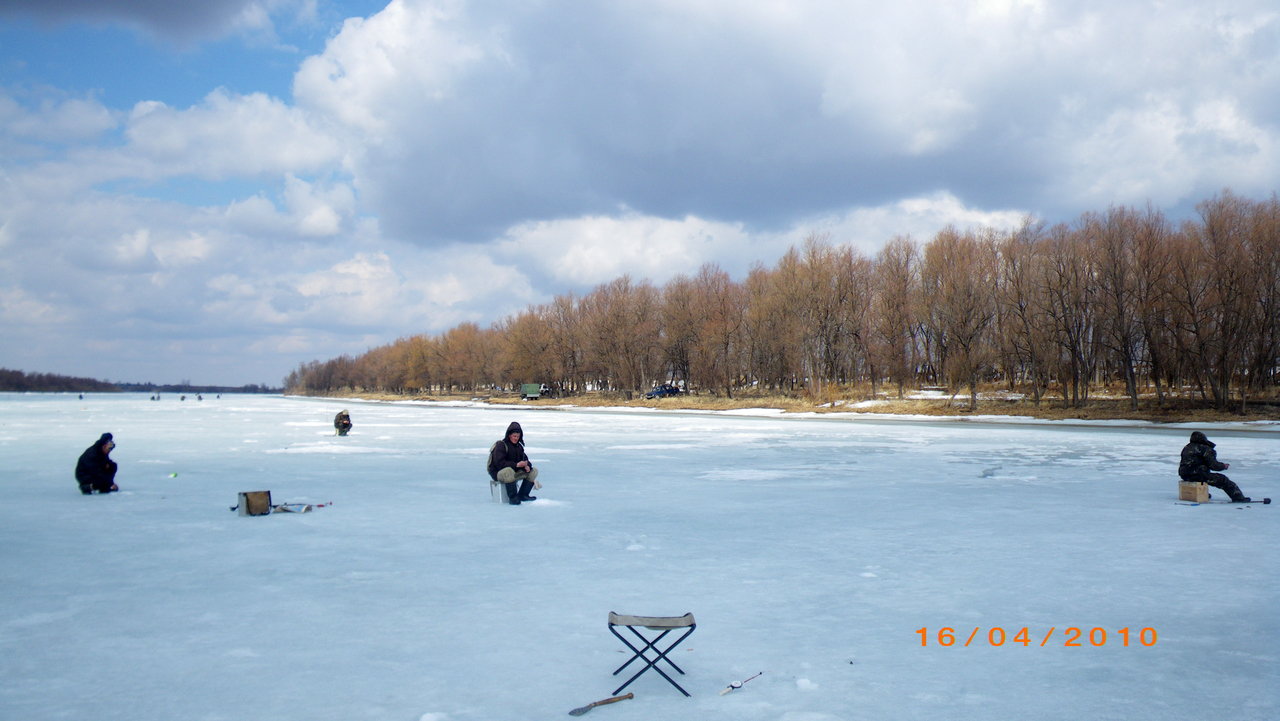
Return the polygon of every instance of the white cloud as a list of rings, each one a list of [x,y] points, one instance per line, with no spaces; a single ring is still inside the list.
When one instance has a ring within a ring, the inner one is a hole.
[[[329,41],[323,54],[306,58],[294,79],[294,95],[300,106],[326,114],[377,143],[387,141],[397,122],[413,122],[411,110],[423,104],[435,104],[451,97],[457,76],[488,53],[455,25],[464,9],[461,2],[416,2],[412,0],[392,0],[383,10],[369,18],[347,19],[341,31]]]
[[[847,209],[840,212],[807,220],[783,236],[788,247],[799,244],[810,234],[826,235],[835,243],[853,246],[867,256],[874,256],[886,242],[896,236],[909,236],[926,243],[939,231],[948,226],[964,229],[982,229],[1011,230],[1019,227],[1032,212],[1019,209],[991,210],[969,207],[954,195],[945,191],[938,191],[928,195],[906,198],[883,205]]]
[[[521,224],[512,228],[495,244],[494,257],[509,258],[523,267],[533,268],[561,283],[581,288],[603,283],[625,274],[662,284],[679,274],[692,275],[704,264],[713,263],[741,278],[756,261],[769,266],[790,247],[799,245],[810,235],[826,236],[833,243],[850,245],[871,256],[895,235],[909,235],[924,241],[944,227],[1014,229],[1030,214],[1020,209],[990,210],[968,207],[953,194],[940,191],[927,195],[908,198],[877,206],[854,207],[800,220],[783,231],[749,231],[740,224],[721,223],[691,216],[680,219],[667,219],[625,211],[613,216],[592,216]]]
[[[210,318],[233,319],[242,324],[261,324],[274,329],[305,328],[314,333],[335,331],[382,334],[383,340],[411,332],[441,332],[463,321],[487,322],[520,309],[537,300],[527,278],[515,267],[492,263],[483,252],[467,247],[442,252],[391,243],[386,250],[349,252],[340,246],[330,247],[297,272],[288,272],[273,264],[262,270],[224,266],[204,284],[208,293],[201,313]]]
[[[162,268],[178,268],[197,264],[207,259],[212,251],[211,243],[208,238],[198,233],[193,232],[180,237],[173,238],[157,243],[153,246],[152,251]]]
[[[1069,194],[1080,205],[1098,207],[1114,204],[1141,204],[1147,199],[1185,198],[1204,188],[1230,187],[1245,193],[1265,192],[1275,187],[1275,168],[1280,167],[1280,154],[1275,135],[1254,124],[1232,99],[1207,97],[1183,106],[1175,96],[1153,93],[1137,100],[1133,106],[1118,108],[1087,133],[1064,139],[1076,162],[1057,184],[1060,193]]]
[[[284,233],[288,233],[291,225],[288,216],[280,212],[272,201],[260,194],[245,199],[232,201],[223,211],[229,228],[252,237],[267,237]]]
[[[178,270],[207,260],[213,251],[210,239],[195,231],[154,233],[151,228],[139,228],[121,235],[110,247],[109,267],[117,271],[134,272],[164,272]]]
[[[355,195],[350,186],[344,183],[334,183],[324,187],[318,183],[310,183],[288,173],[286,177],[284,195],[286,205],[293,216],[297,234],[306,237],[335,236],[343,230],[343,220],[353,215],[356,209]]]
[[[595,216],[521,224],[509,230],[498,251],[500,256],[518,258],[560,282],[580,286],[602,283],[625,274],[661,282],[681,273],[692,274],[701,264],[732,250],[746,238],[741,225],[712,222],[693,217],[671,220],[625,212],[615,217]]]
[[[112,248],[113,258],[118,267],[134,267],[151,257],[150,230],[143,228],[124,234],[117,240]]]
[[[68,320],[66,312],[51,303],[36,298],[22,288],[12,287],[8,288],[0,288],[0,319],[9,324],[39,327],[46,324],[60,323]]]
[[[138,103],[129,116],[125,130],[129,145],[119,153],[146,165],[138,170],[150,177],[166,177],[187,174],[210,179],[311,172],[327,169],[340,161],[343,150],[337,139],[315,127],[305,113],[260,93],[237,96],[219,88],[210,93],[200,105],[181,110],[153,101]]]
[[[16,139],[63,143],[90,140],[116,127],[118,122],[114,113],[94,98],[56,97],[44,97],[39,99],[33,108],[25,106],[9,95],[0,93],[0,135],[6,135]]]

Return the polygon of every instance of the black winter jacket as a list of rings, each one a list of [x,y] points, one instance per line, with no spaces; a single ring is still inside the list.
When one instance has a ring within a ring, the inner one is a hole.
[[[118,465],[103,452],[101,443],[96,443],[84,451],[78,459],[75,471],[76,480],[80,486],[87,486],[99,489],[108,487],[113,483]]]
[[[495,480],[499,471],[503,468],[515,468],[520,461],[529,461],[524,448],[524,435],[521,427],[518,422],[513,421],[508,427],[506,432],[501,440],[496,442],[491,448],[487,467],[490,477]],[[509,440],[510,435],[515,432],[521,433],[521,440],[513,445]]]
[[[1179,477],[1185,480],[1204,478],[1211,471],[1223,471],[1227,466],[1217,460],[1215,446],[1202,432],[1197,431],[1191,434],[1191,441],[1182,449],[1179,470]]]

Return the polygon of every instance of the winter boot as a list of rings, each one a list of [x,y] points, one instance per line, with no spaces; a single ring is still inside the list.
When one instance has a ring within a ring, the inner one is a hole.
[[[520,505],[521,501],[517,494],[516,487],[516,482],[504,483],[503,485],[506,496],[510,505]]]
[[[522,501],[531,501],[536,500],[536,497],[529,495],[533,486],[533,482],[527,479],[521,482],[517,498]]]

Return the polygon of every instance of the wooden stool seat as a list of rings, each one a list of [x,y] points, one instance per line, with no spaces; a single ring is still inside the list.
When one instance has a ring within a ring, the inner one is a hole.
[[[1179,500],[1200,503],[1208,502],[1209,498],[1208,487],[1205,482],[1185,481],[1179,481],[1178,488],[1179,496]]]

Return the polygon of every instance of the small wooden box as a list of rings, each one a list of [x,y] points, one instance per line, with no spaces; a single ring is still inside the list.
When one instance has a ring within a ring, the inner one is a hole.
[[[1200,503],[1208,502],[1209,496],[1206,483],[1202,482],[1197,482],[1179,481],[1179,500]]]
[[[257,516],[270,514],[272,509],[270,491],[255,491],[253,492],[243,492],[239,493],[238,513],[242,516]]]

